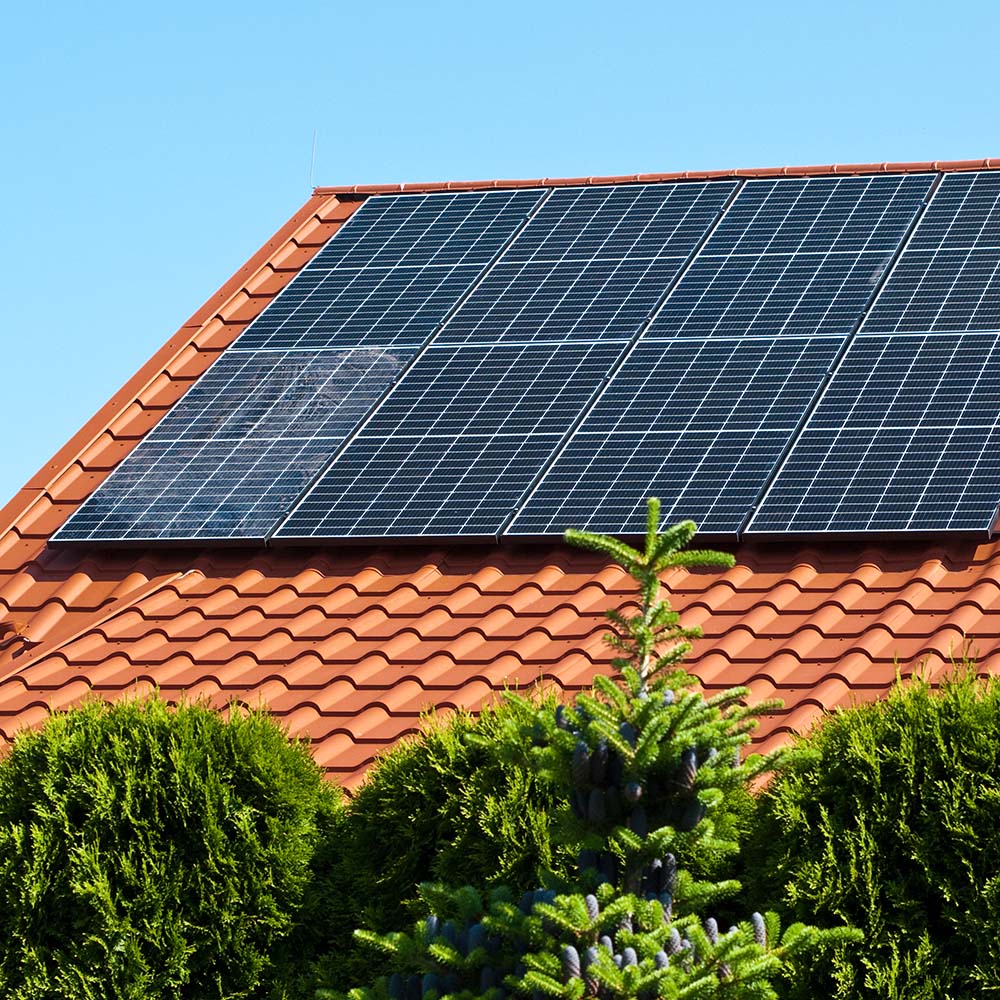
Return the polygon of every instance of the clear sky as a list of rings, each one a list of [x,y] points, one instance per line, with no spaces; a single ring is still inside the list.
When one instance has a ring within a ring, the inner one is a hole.
[[[996,0],[825,2],[527,2],[291,3],[68,3],[10,4],[4,16],[0,182],[3,198],[0,285],[6,307],[2,334],[6,369],[0,403],[6,445],[0,467],[0,506],[308,197],[313,133],[319,134],[312,179],[317,184],[605,174],[815,163],[1000,157],[1000,78],[996,71],[1000,8]]]

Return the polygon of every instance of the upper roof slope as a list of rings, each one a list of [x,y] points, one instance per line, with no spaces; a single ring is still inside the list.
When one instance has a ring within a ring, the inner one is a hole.
[[[198,377],[318,250],[369,193],[647,182],[739,176],[812,175],[997,169],[1000,161],[859,165],[555,180],[318,188],[306,203],[0,511],[0,733],[6,738],[93,691],[108,696],[155,684],[168,693],[266,703],[295,733],[312,736],[320,763],[350,784],[377,751],[417,726],[418,713],[430,705],[476,707],[505,684],[547,678],[566,688],[579,688],[606,664],[602,610],[631,600],[629,582],[617,568],[565,547],[488,547],[255,550],[53,550],[46,540]],[[704,626],[691,666],[709,688],[748,682],[756,697],[784,697],[786,708],[767,723],[761,735],[767,741],[808,725],[821,709],[884,690],[900,667],[910,669],[926,657],[935,672],[972,636],[984,670],[1000,661],[1000,545],[906,543],[885,548],[839,542],[835,546],[745,545],[736,551],[737,567],[722,574],[675,573],[666,580],[685,623]]]

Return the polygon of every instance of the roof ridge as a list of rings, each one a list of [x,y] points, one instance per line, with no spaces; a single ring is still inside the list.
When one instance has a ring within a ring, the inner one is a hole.
[[[313,190],[316,195],[362,195],[400,193],[427,193],[495,189],[653,183],[741,178],[762,178],[900,173],[948,172],[1000,169],[1000,158],[987,157],[980,159],[813,165],[760,168],[737,168],[722,170],[684,171],[562,178],[509,179],[318,186]]]

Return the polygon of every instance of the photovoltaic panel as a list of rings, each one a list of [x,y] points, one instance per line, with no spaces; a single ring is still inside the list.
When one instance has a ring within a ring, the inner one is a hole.
[[[358,537],[464,534],[495,536],[621,352],[621,345],[595,343],[554,345],[529,344],[431,347],[416,361],[366,425],[313,486],[276,533],[275,538]]]
[[[629,340],[644,324],[735,189],[735,182],[700,183],[556,189],[437,337],[436,343],[477,343],[498,341]]]
[[[750,524],[751,532],[797,531],[932,530],[989,530],[1000,498],[1000,333],[869,336],[855,339]]]
[[[860,320],[866,306],[931,187],[933,175],[884,175],[748,181],[643,336],[664,337],[850,335]]]
[[[240,338],[241,349],[294,348],[310,349],[368,344],[420,346],[434,331],[542,198],[538,189],[376,197],[365,202],[340,230]]]
[[[542,197],[541,191],[517,190],[371,198],[366,202],[56,534],[57,541],[110,541],[265,538],[349,434],[385,392],[422,343],[437,328]]]
[[[348,433],[369,410],[406,361],[410,353],[385,347],[335,351],[255,352],[230,351],[222,356],[60,530],[60,540],[161,540],[181,538],[263,538],[298,497]]]
[[[797,255],[775,254],[755,257],[727,257],[699,255],[650,328],[649,336],[712,337],[792,335],[796,336],[827,335],[847,337],[858,322],[889,261],[887,254],[801,254]]]
[[[508,535],[541,535],[561,532],[567,525],[599,531],[631,533],[644,531],[646,497],[660,496],[667,517],[692,517],[704,531],[732,533],[738,531],[841,346],[835,338],[723,339],[704,341],[640,341],[515,518]]]
[[[957,332],[988,331],[1000,328],[1000,178],[993,172],[946,174],[908,244],[865,321],[860,333]]]

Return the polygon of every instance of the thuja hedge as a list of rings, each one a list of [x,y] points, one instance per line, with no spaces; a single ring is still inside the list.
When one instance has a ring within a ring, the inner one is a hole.
[[[921,679],[899,684],[885,700],[833,714],[799,745],[762,799],[757,834],[749,848],[744,878],[751,892],[765,893],[789,915],[828,924],[846,922],[865,931],[865,941],[846,950],[834,961],[801,967],[787,996],[798,999],[819,996],[858,1000],[971,1000],[992,995],[1000,981],[1000,709],[1000,680],[980,680],[966,667],[935,691]]]
[[[38,732],[22,734],[0,762],[0,995],[11,1000],[43,998],[225,998],[267,994],[281,973],[282,940],[293,928],[309,877],[309,863],[323,818],[336,810],[335,795],[303,744],[289,741],[283,731],[262,713],[231,711],[229,718],[194,704],[172,709],[156,697],[109,706],[96,701],[51,718]]]

